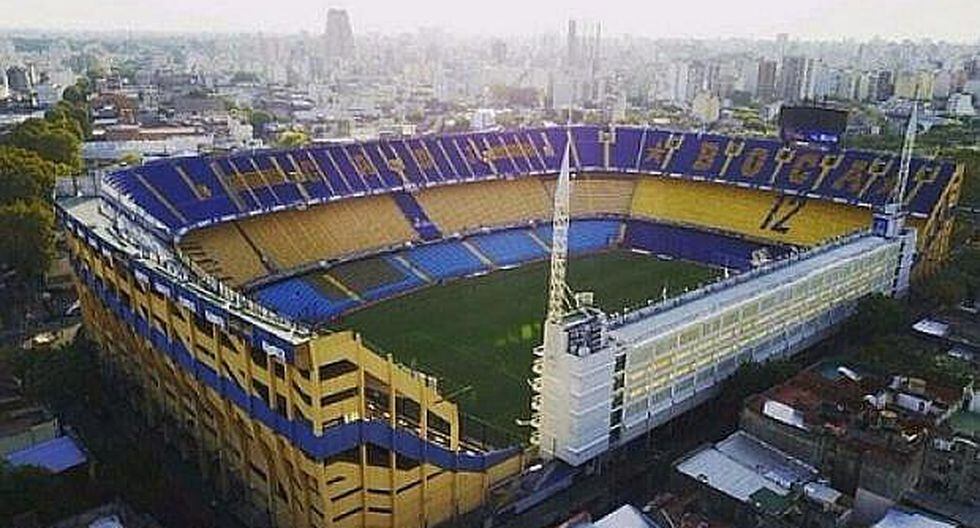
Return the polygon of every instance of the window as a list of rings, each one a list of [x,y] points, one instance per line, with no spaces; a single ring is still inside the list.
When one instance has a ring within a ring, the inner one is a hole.
[[[353,363],[346,360],[341,360],[320,366],[318,370],[320,380],[322,381],[356,371],[358,367]]]
[[[450,435],[450,423],[435,414],[431,411],[427,411],[428,428],[446,435]]]
[[[396,465],[397,469],[402,470],[411,470],[417,468],[420,464],[418,461],[402,455],[396,453]]]
[[[310,396],[306,393],[294,382],[292,385],[294,391],[299,397],[306,405],[311,406],[312,404],[312,400]]]
[[[366,445],[367,464],[371,466],[380,467],[388,467],[390,463],[390,450],[371,444]]]
[[[324,407],[341,402],[350,398],[357,396],[359,391],[357,387],[353,387],[342,391],[327,395],[321,398],[320,405]]]
[[[625,369],[626,363],[626,354],[616,357],[615,366],[615,372],[619,372]]]
[[[268,356],[262,351],[254,348],[250,348],[250,352],[253,363],[257,366],[263,370],[268,370]]]
[[[256,393],[267,405],[270,404],[270,397],[269,388],[263,383],[257,380],[252,379],[253,388]]]
[[[273,360],[274,373],[277,378],[283,380],[285,379],[285,366],[281,362]]]

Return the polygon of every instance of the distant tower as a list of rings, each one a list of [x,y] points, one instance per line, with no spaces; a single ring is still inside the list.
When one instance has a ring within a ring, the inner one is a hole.
[[[756,96],[763,101],[769,101],[775,98],[776,91],[776,84],[777,64],[774,60],[761,59],[758,64],[758,68],[756,90]]]
[[[354,44],[352,30],[348,14],[344,9],[330,8],[327,13],[327,19],[325,33],[325,41],[327,56],[330,58],[346,59],[352,57]]]
[[[576,28],[576,21],[570,19],[568,22],[567,38],[566,43],[567,62],[566,66],[571,67],[578,65],[579,45]]]

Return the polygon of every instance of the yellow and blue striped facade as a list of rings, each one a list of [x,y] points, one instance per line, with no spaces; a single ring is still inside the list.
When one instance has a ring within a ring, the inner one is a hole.
[[[432,526],[484,505],[493,487],[522,470],[523,454],[518,448],[494,449],[465,438],[456,405],[440,396],[433,380],[374,352],[350,331],[316,336],[278,327],[243,309],[236,310],[218,297],[129,252],[125,245],[73,218],[71,206],[58,210],[66,231],[86,326],[101,346],[105,367],[127,386],[142,409],[188,457],[197,458],[203,470],[229,498],[238,499],[249,522],[259,525],[363,527]]]

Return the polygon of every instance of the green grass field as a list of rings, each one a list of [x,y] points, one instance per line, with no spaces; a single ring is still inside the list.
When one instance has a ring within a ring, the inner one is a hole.
[[[353,313],[338,322],[336,326],[358,330],[368,343],[394,355],[398,361],[439,377],[442,394],[458,393],[456,400],[464,412],[477,417],[500,429],[525,438],[529,431],[516,425],[514,420],[528,417],[530,393],[526,380],[530,377],[532,350],[541,341],[541,325],[546,305],[548,263],[540,262],[510,270],[430,288]],[[671,296],[716,277],[717,271],[694,263],[678,261],[661,261],[653,257],[624,252],[614,252],[574,259],[569,265],[569,283],[574,291],[594,291],[597,304],[607,310],[619,310],[627,306],[638,306],[647,299],[660,297],[665,284]]]

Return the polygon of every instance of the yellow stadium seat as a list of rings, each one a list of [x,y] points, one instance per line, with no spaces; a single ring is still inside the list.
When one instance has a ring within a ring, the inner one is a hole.
[[[431,188],[420,192],[415,196],[430,218],[446,234],[474,229],[551,218],[551,200],[542,182],[535,178],[525,178],[517,180],[481,182]]]
[[[641,177],[638,181],[632,204],[632,214],[637,217],[680,223],[732,232],[755,238],[807,246],[870,226],[871,210],[827,201],[783,195],[773,192],[704,182],[654,177]]]
[[[268,273],[259,256],[233,223],[224,223],[188,233],[179,243],[181,250],[206,271],[227,282],[232,286],[237,286],[264,275]]]

